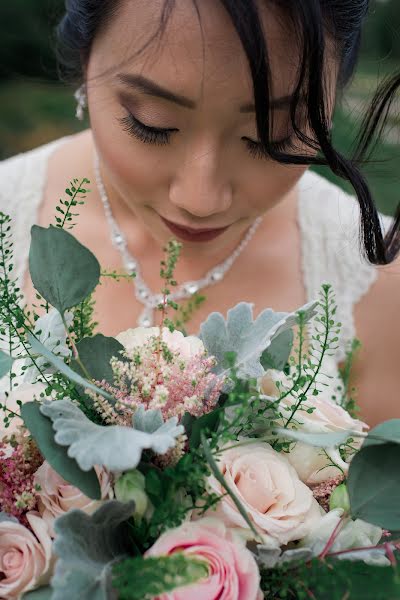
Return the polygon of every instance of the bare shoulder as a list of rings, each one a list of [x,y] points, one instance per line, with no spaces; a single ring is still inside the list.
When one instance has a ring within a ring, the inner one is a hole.
[[[400,418],[400,371],[399,367],[400,351],[400,320],[399,316],[400,302],[400,257],[391,265],[378,268],[378,276],[376,281],[371,287],[369,291],[360,301],[355,308],[355,319],[357,335],[363,345],[356,361],[353,376],[353,381],[358,391],[358,402],[361,408],[363,417],[371,426],[391,418]]]

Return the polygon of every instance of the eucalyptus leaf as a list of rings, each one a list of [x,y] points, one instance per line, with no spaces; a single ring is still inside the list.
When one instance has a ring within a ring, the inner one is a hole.
[[[99,282],[100,274],[100,266],[95,256],[72,235],[63,229],[52,226],[45,228],[34,225],[31,230],[31,243],[29,257],[29,263],[30,273],[34,287],[41,295],[47,301],[63,315],[66,310],[77,305],[90,295]]]
[[[339,432],[329,433],[308,433],[298,430],[280,427],[282,428],[274,428],[274,432],[277,436],[305,443],[311,446],[323,448],[330,448],[339,446],[343,444],[351,437],[357,433],[351,430],[347,430]]]
[[[226,354],[235,352],[238,376],[244,378],[257,378],[262,376],[265,372],[260,360],[262,354],[268,349],[275,338],[295,325],[298,319],[297,313],[283,313],[275,312],[271,309],[265,309],[254,321],[253,316],[252,305],[248,303],[240,303],[228,311],[226,321],[223,315],[217,312],[212,313],[201,326],[200,336],[209,354],[214,356],[217,360],[217,365],[213,371],[217,374],[225,375],[229,373],[226,363]],[[300,309],[305,315],[305,322],[313,317],[318,303],[314,302],[306,305]]]
[[[393,419],[380,424],[368,432],[368,435],[364,442],[363,447],[388,443],[393,443],[400,444],[400,419]]]
[[[53,591],[51,587],[49,586],[45,586],[37,589],[33,591],[27,593],[23,595],[22,599],[25,600],[51,600],[52,598]]]
[[[113,374],[110,362],[113,357],[120,358],[120,352],[125,349],[117,340],[111,337],[107,337],[101,334],[98,334],[92,337],[82,339],[77,345],[78,354],[80,359],[93,380],[101,381],[104,380],[113,385]],[[76,368],[79,369],[79,364]]]
[[[0,349],[0,379],[4,376],[10,371],[12,366],[14,362],[14,359],[2,351]]]
[[[90,498],[98,500],[102,497],[98,478],[94,469],[92,469],[88,472],[83,472],[79,467],[75,460],[69,457],[66,449],[62,446],[56,443],[51,420],[47,418],[41,413],[40,409],[42,405],[37,402],[28,402],[21,405],[21,415],[24,422],[29,431],[35,440],[42,454],[52,467],[60,476],[71,484],[80,489],[84,494]],[[55,405],[59,401],[54,401]]]
[[[242,504],[230,488],[220,470],[213,456],[208,441],[203,431],[200,435],[203,451],[212,472],[217,480],[226,491],[233,501],[244,520],[257,539],[260,537]]]
[[[400,530],[400,479],[399,475],[400,453],[400,445],[396,443],[387,443],[364,447],[354,456],[350,464],[347,485],[350,501],[351,513],[354,518],[358,518],[385,529],[396,531]]]
[[[267,349],[262,353],[260,361],[265,371],[272,369],[274,370],[283,371],[289,359],[293,344],[294,338],[294,334],[292,329],[288,329],[290,330],[284,331],[273,340],[268,349]]]
[[[87,471],[96,465],[101,465],[112,471],[124,471],[136,468],[140,461],[143,450],[151,449],[158,454],[163,454],[175,446],[177,437],[185,431],[181,425],[177,425],[177,418],[173,417],[152,433],[147,433],[130,427],[120,426],[100,426],[90,421],[80,409],[69,400],[65,399],[58,401],[41,405],[41,413],[53,420],[53,427],[56,432],[55,441],[62,446],[69,446],[68,455],[76,460],[79,466],[83,471]]]
[[[64,600],[68,599],[85,600],[108,600],[113,597],[111,583],[111,569],[114,562],[127,556],[129,552],[129,547],[127,531],[127,522],[133,513],[134,503],[123,504],[116,501],[108,501],[92,515],[88,515],[78,510],[72,510],[57,519],[54,526],[56,535],[54,546],[54,552],[58,558],[54,575],[51,582],[54,590],[52,600]]]
[[[43,356],[56,368],[56,370],[64,374],[69,379],[80,386],[91,390],[109,400],[113,403],[115,402],[114,398],[108,393],[85,379],[68,366],[64,361],[51,352],[40,342],[36,338],[30,334],[28,334],[28,340],[34,352]]]

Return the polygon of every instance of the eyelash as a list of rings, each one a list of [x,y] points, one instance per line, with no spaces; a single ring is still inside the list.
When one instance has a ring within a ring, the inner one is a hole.
[[[163,129],[147,126],[133,116],[131,112],[125,116],[117,120],[122,124],[124,130],[137,139],[145,143],[161,146],[168,144],[172,133],[178,131],[178,129]],[[247,149],[250,155],[254,158],[259,158],[264,159],[269,157],[262,148],[260,144],[244,137],[242,138],[246,143]],[[277,152],[285,152],[291,144],[291,137],[289,137],[271,144],[272,148]]]

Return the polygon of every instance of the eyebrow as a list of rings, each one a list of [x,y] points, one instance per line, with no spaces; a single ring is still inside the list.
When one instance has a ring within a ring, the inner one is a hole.
[[[133,88],[147,95],[163,99],[192,110],[196,109],[196,103],[192,100],[182,95],[174,93],[151,80],[141,75],[125,73],[120,73],[115,77],[124,85],[128,87]],[[288,95],[270,100],[270,107],[274,109],[288,108],[294,96]],[[239,109],[239,113],[250,113],[255,112],[255,107],[254,103],[248,103],[243,105]]]

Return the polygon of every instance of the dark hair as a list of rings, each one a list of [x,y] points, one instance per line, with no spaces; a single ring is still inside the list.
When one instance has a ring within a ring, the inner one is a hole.
[[[255,0],[220,0],[231,20],[240,39],[248,60],[253,81],[258,135],[264,150],[272,158],[285,164],[328,165],[335,174],[347,180],[352,184],[359,202],[361,217],[361,235],[364,253],[370,262],[377,265],[388,264],[395,259],[400,249],[400,204],[391,228],[384,238],[378,212],[365,179],[360,170],[363,160],[370,155],[371,145],[381,133],[390,107],[400,86],[400,73],[385,80],[375,95],[370,109],[363,120],[353,156],[347,159],[333,147],[327,110],[323,77],[327,34],[334,41],[340,64],[338,87],[339,91],[350,81],[356,65],[359,51],[362,27],[369,5],[369,0],[263,0],[281,10],[290,20],[299,43],[301,57],[296,87],[291,105],[290,113],[294,131],[298,139],[319,153],[314,157],[279,152],[270,144],[270,124],[269,95],[271,75],[268,58],[268,46]],[[69,75],[76,78],[82,77],[82,66],[88,58],[94,38],[118,10],[120,3],[116,0],[66,0],[66,12],[57,29],[60,65],[67,69]],[[300,95],[306,96],[307,116],[313,137],[307,135],[296,125]],[[175,0],[165,0],[158,31],[151,39],[163,32]],[[197,0],[192,0],[198,12]]]

